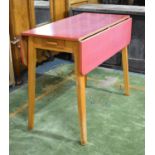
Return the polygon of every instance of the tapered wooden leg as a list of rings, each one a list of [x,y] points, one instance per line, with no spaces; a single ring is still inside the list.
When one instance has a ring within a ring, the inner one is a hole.
[[[87,75],[85,75],[85,86],[87,86]]]
[[[86,80],[85,76],[80,74],[79,70],[79,66],[80,60],[79,62],[79,57],[78,53],[79,55],[78,47],[74,52],[75,56],[74,54],[75,69],[76,81],[77,85],[77,89],[78,105],[79,121],[80,127],[81,143],[83,145],[85,145],[87,142],[87,135],[86,118],[86,105],[85,88],[85,84]]]
[[[124,78],[124,83],[125,95],[129,96],[129,82],[128,67],[128,51],[126,46],[124,49],[123,47],[122,54],[122,63]]]
[[[35,71],[36,65],[36,51],[33,46],[32,38],[30,37],[29,36],[28,45],[28,128],[31,129],[34,127],[34,115],[35,99],[35,75],[36,73],[35,74],[36,69]]]

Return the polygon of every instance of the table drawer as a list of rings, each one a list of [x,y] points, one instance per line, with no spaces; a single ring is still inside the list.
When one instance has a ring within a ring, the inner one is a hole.
[[[59,49],[62,50],[64,49],[65,51],[66,44],[65,46],[65,41],[64,40],[60,40],[48,38],[43,38],[45,39],[41,38],[42,39],[38,38],[35,38],[34,45],[35,43],[35,47],[40,48],[49,49],[53,48],[54,50],[55,48],[59,50]]]

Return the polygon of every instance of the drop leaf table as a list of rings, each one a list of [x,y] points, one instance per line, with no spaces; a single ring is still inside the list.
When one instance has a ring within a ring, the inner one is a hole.
[[[22,33],[22,46],[28,43],[26,50],[22,50],[21,54],[23,59],[22,60],[25,65],[28,65],[28,126],[31,130],[34,126],[34,120],[35,98],[35,83],[36,53],[36,48],[56,51],[72,53],[74,57],[77,94],[78,109],[80,126],[81,144],[87,144],[86,110],[86,101],[85,94],[86,78],[87,74],[97,67],[102,63],[114,55],[122,49],[122,59],[124,75],[125,95],[129,95],[129,89],[128,66],[128,58],[127,47],[130,42],[131,36],[132,19],[127,15],[100,14],[92,13],[83,13],[78,15],[70,17],[48,24],[26,31]]]

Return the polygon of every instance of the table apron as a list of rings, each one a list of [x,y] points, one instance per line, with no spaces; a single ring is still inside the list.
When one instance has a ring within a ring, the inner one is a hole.
[[[62,40],[47,38],[37,37],[39,38],[35,37],[37,38],[33,38],[34,46],[36,48],[42,49],[55,51],[69,53],[73,53],[72,42],[70,41]]]

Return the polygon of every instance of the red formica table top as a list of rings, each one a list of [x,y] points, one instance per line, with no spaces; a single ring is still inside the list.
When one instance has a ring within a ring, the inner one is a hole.
[[[81,14],[63,19],[64,20],[61,20],[48,24],[29,30],[22,33],[23,36],[41,36],[47,38],[53,38],[69,40],[74,40],[76,41],[81,40],[100,31],[108,28],[109,27],[119,23],[126,19],[130,17],[129,15],[119,15],[107,14],[87,13],[81,13]]]

